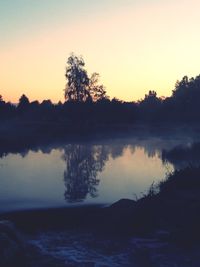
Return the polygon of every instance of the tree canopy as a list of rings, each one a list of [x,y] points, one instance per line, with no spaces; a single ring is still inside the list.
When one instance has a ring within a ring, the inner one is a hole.
[[[82,102],[91,101],[96,101],[101,100],[105,98],[107,98],[105,88],[103,85],[98,85],[99,79],[99,74],[95,72],[89,77],[87,72],[85,68],[85,63],[82,57],[71,54],[67,60],[66,74],[65,75],[67,82],[65,90],[65,97],[66,101]]]

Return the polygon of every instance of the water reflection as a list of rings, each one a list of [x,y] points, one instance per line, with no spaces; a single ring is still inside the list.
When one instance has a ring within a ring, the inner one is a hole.
[[[97,197],[97,187],[99,183],[99,179],[97,179],[98,172],[102,172],[104,167],[105,163],[108,159],[108,154],[109,152],[106,146],[100,146],[73,144],[75,145],[67,145],[64,150],[64,153],[62,157],[66,164],[66,169],[64,172],[64,181],[66,189],[65,193],[65,197],[66,201],[72,202],[77,201],[81,201],[85,199],[88,194],[92,197]]]
[[[81,145],[75,144],[73,145],[67,145],[64,150],[64,153],[62,157],[66,164],[66,169],[64,172],[64,180],[66,189],[65,194],[65,200],[69,202],[83,201],[88,195],[94,198],[98,196],[98,186],[100,181],[98,178],[98,174],[102,172],[106,163],[109,158],[115,159],[123,155],[124,149],[127,148],[127,144],[113,145],[114,144],[106,145],[91,145],[93,144]],[[129,144],[129,149],[133,155],[138,148],[142,148],[145,154],[150,158],[155,158],[156,156],[161,159],[164,165],[172,165],[174,169],[179,169],[189,165],[187,164],[200,164],[200,143],[190,143],[186,146],[180,145],[173,147],[168,150],[159,148],[159,143],[154,141],[155,142],[145,142],[141,141],[136,144]]]
[[[199,166],[200,164],[200,143],[198,142],[196,143],[190,143],[182,145],[175,146],[175,147],[169,150],[164,149],[162,152],[162,159],[163,163],[171,163],[174,167],[174,169],[180,169],[188,166],[189,165],[194,165]]]
[[[20,203],[26,203],[31,206],[30,203],[34,200],[37,205],[54,205],[66,205],[66,203],[78,202],[91,203],[111,203],[125,197],[129,198],[141,192],[145,192],[153,181],[163,179],[165,175],[168,165],[171,171],[174,168],[181,168],[191,163],[200,164],[200,143],[191,141],[189,138],[185,139],[154,137],[143,138],[139,137],[130,138],[95,140],[88,142],[66,144],[56,144],[46,145],[42,143],[38,145],[30,144],[26,146],[26,144],[1,144],[0,147],[0,172],[1,176],[0,183],[0,203],[9,202],[12,198],[12,203],[16,203],[18,199],[22,199]]]

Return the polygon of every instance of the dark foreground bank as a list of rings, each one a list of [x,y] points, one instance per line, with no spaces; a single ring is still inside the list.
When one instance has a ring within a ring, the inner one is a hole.
[[[138,200],[121,200],[109,207],[89,206],[82,208],[78,207],[74,208],[16,212],[12,213],[2,214],[0,228],[1,266],[97,266],[164,266],[188,266],[199,266],[200,259],[199,254],[200,232],[199,228],[200,222],[200,167],[193,166],[177,171],[169,175],[166,180],[157,185],[150,188],[148,193]]]

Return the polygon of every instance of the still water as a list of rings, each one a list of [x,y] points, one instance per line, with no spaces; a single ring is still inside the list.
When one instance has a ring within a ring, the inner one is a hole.
[[[179,164],[184,164],[184,159],[177,160],[177,153],[174,158],[173,151],[177,151],[183,145],[187,155],[187,149],[191,150],[193,146],[193,140],[189,139],[173,138],[175,139],[158,137],[138,138],[132,138],[112,139],[88,142],[77,142],[48,146],[42,146],[35,148],[27,149],[23,149],[13,152],[1,152],[0,165],[0,212],[22,209],[57,207],[73,205],[98,204],[110,204],[122,198],[127,198],[134,199],[147,192],[152,183],[156,183],[162,179]]]

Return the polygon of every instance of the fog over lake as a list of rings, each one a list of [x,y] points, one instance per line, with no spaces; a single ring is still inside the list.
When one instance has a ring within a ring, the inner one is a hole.
[[[200,147],[197,138],[175,136],[171,138],[165,135],[165,137],[158,136],[146,137],[144,136],[116,138],[111,138],[100,140],[68,142],[57,145],[45,146],[40,146],[36,148],[24,149],[18,152],[1,151],[0,166],[0,212],[22,209],[45,208],[92,204],[111,204],[122,198],[128,198],[133,199],[138,198],[145,194],[152,184],[164,179],[165,175],[174,169],[185,164],[188,160],[188,157],[191,153],[194,157],[188,161],[193,162],[198,162],[200,154]]]

